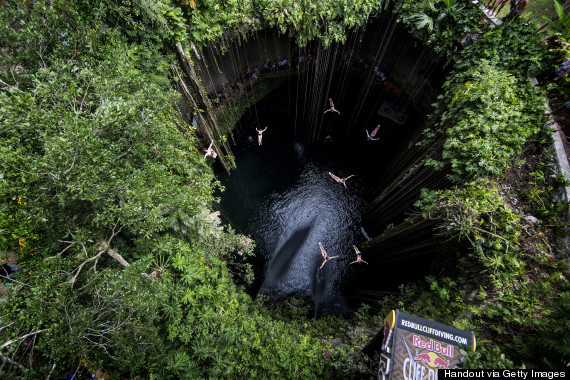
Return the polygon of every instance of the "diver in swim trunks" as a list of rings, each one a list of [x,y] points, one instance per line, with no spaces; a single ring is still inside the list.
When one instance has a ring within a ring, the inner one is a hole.
[[[349,264],[350,265],[356,263],[362,263],[369,264],[366,261],[362,260],[361,255],[361,253],[358,248],[354,245],[353,246],[353,247],[356,253],[357,257],[357,259]]]
[[[371,132],[373,133],[369,133],[367,129],[366,131],[368,140],[374,141],[379,139],[375,137],[380,127],[380,125],[379,125]]]
[[[266,126],[265,129],[261,130],[260,130],[256,128],[256,130],[258,133],[258,145],[262,145],[262,134],[267,128]]]
[[[328,256],[324,248],[321,243],[320,241],[319,243],[319,247],[321,251],[321,255],[323,256],[324,260],[319,269],[323,268],[324,265],[330,260],[338,257],[338,255],[332,257]]]
[[[340,112],[337,110],[335,108],[333,100],[330,97],[329,99],[330,109],[327,110],[323,113],[326,114],[328,112],[332,111],[338,113],[340,116]]]
[[[347,180],[355,175],[351,175],[345,178],[341,178],[337,176],[330,172],[327,173],[336,181],[344,185],[346,189],[346,180]]]

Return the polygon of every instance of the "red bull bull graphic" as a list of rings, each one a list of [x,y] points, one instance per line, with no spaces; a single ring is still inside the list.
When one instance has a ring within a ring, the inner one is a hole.
[[[432,359],[428,353],[422,353],[420,354],[417,349],[416,351],[416,355],[414,359],[414,361],[421,361],[427,364],[431,363],[432,361]]]
[[[386,335],[386,323],[384,327],[384,338],[389,340],[383,346],[383,350],[380,369],[385,371],[379,371],[379,380],[438,380],[438,369],[447,369],[456,368],[459,363],[465,359],[458,347],[471,347],[475,350],[475,340],[473,332],[469,332],[401,312],[397,310],[393,314],[394,326]]]

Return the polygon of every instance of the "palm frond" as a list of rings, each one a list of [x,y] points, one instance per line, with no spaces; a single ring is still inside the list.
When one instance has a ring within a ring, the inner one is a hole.
[[[417,28],[420,29],[427,27],[429,31],[433,30],[434,23],[433,18],[425,14],[421,13],[418,13],[411,16],[410,15],[410,20],[412,20]]]

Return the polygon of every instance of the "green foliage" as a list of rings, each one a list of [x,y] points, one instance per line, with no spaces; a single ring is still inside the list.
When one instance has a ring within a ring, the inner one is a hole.
[[[544,121],[542,104],[544,99],[540,92],[527,82],[518,80],[513,76],[497,67],[496,64],[482,59],[478,64],[462,72],[457,71],[443,86],[444,94],[439,96],[440,102],[436,111],[441,120],[436,124],[438,136],[445,131],[445,140],[443,144],[442,162],[451,166],[450,178],[456,182],[468,176],[479,175],[501,175],[507,167],[510,157],[519,152],[523,143],[533,134],[537,132]],[[440,163],[433,161],[428,164],[437,167],[441,167]]]
[[[466,359],[465,361],[461,363],[461,368],[470,369],[513,369],[517,368],[512,361],[505,357],[505,355],[498,347],[486,347],[484,346],[476,351],[462,349],[461,352],[465,355]],[[479,342],[482,343],[489,343],[487,342]]]
[[[567,288],[566,290],[558,294],[545,312],[550,314],[548,319],[544,324],[540,324],[534,333],[527,337],[515,337],[514,344],[514,348],[522,357],[527,367],[538,368],[550,368],[554,369],[563,368],[567,368],[570,360],[570,292]]]
[[[564,38],[568,38],[570,35],[570,12],[565,15],[563,7],[557,0],[554,0],[554,8],[556,12],[557,19],[553,20],[552,18],[544,16],[541,17],[543,21],[547,22],[551,30],[557,33],[561,33]]]
[[[318,39],[327,47],[334,42],[344,42],[346,38],[346,32],[351,29],[363,26],[370,16],[374,16],[386,6],[389,1],[355,0],[332,1],[286,0],[256,0],[254,3],[255,11],[259,13],[269,26],[279,28],[281,33],[290,33],[295,36],[297,42],[300,46],[304,46],[310,41]]]
[[[493,62],[500,68],[522,80],[526,80],[529,75],[536,76],[542,72],[553,58],[553,54],[547,50],[534,26],[518,20],[503,25],[499,28],[494,28],[482,35],[476,43],[466,48],[462,53],[461,59],[455,64],[454,71],[460,72],[468,69],[478,64],[481,59],[486,59]]]
[[[170,8],[163,11],[164,16],[168,24],[172,36],[176,42],[186,40],[188,36],[187,36],[185,28],[185,20],[183,16],[181,8]]]
[[[471,257],[477,260],[489,274],[498,287],[506,285],[502,281],[512,281],[514,278],[504,279],[500,276],[507,272],[515,276],[524,272],[524,265],[520,260],[517,247],[521,229],[518,216],[504,204],[504,200],[497,188],[497,184],[486,181],[468,183],[465,187],[439,191],[431,194],[424,193],[424,197],[416,205],[421,207],[426,217],[439,219],[442,223],[438,227],[439,233],[445,236],[452,236],[460,240],[467,239],[473,247]]]
[[[518,355],[528,358],[552,345],[557,347],[548,360],[560,368],[560,362],[567,359],[564,342],[556,344],[545,336],[547,329],[539,327],[544,323],[551,329],[565,329],[567,322],[562,318],[549,315],[545,305],[549,305],[560,314],[564,312],[561,301],[552,300],[552,294],[567,286],[567,281],[561,273],[562,267],[550,255],[548,245],[542,244],[544,235],[541,231],[534,235],[508,204],[499,183],[481,179],[461,186],[435,192],[423,191],[421,199],[416,205],[422,209],[423,217],[438,220],[437,230],[441,236],[457,242],[456,266],[462,270],[456,277],[440,279],[428,278],[431,292],[423,295],[411,308],[425,313],[432,318],[462,327],[468,326],[476,332],[487,327],[492,331],[494,345],[509,342],[517,332],[526,336],[516,341]],[[497,368],[507,364],[512,369],[512,363],[494,346],[469,356],[469,368]],[[541,331],[541,339],[529,338],[529,330]],[[528,356],[520,355],[522,345],[527,350]],[[469,243],[466,250],[461,244],[462,240]],[[508,352],[513,349],[507,345],[503,352]],[[460,322],[455,318],[462,316]]]
[[[242,33],[246,33],[259,27],[259,20],[254,16],[254,6],[252,0],[227,0],[222,2],[214,0],[201,0],[196,2],[195,10],[189,5],[183,8],[187,22],[187,28],[190,39],[198,46],[202,45],[217,38],[227,31]]]
[[[1,358],[11,360],[0,368],[0,376],[30,378],[61,377],[78,367],[81,379],[98,369],[118,378],[146,377],[150,378],[323,377],[329,363],[322,356],[327,346],[312,332],[306,318],[294,324],[272,318],[252,304],[248,296],[232,283],[232,276],[246,283],[252,280],[251,267],[233,259],[239,249],[247,256],[253,254],[253,241],[221,226],[218,214],[210,209],[218,182],[194,144],[195,135],[188,134],[175,105],[180,95],[171,89],[170,70],[174,56],[163,48],[185,35],[183,13],[164,3],[103,1],[87,13],[88,2],[57,3],[53,10],[38,2],[26,7],[23,1],[9,1],[3,14],[2,57],[0,77],[7,84],[0,94],[0,163],[5,169],[0,177],[0,241],[2,252],[14,251],[20,241],[19,261],[25,267],[11,285],[0,313],[2,340]],[[196,12],[218,12],[218,4],[198,1]],[[25,20],[25,28],[4,27],[15,20]],[[208,39],[225,29],[221,28],[203,36]],[[150,26],[160,26],[161,32],[151,33]],[[238,2],[225,5],[238,12]]]
[[[484,16],[480,8],[467,0],[430,0],[416,1],[407,0],[395,2],[394,7],[394,12],[397,16],[399,21],[409,26],[410,33],[424,44],[432,47],[436,52],[443,54],[451,51],[451,46],[468,35],[484,28]]]
[[[312,322],[305,318],[307,307],[295,302],[269,310],[252,301],[230,281],[232,274],[251,281],[250,268],[232,260],[238,248],[251,255],[253,242],[222,227],[217,214],[210,209],[216,181],[181,123],[175,106],[179,96],[171,88],[172,43],[190,38],[200,47],[228,32],[243,36],[259,27],[272,26],[295,37],[301,46],[317,38],[326,46],[345,41],[347,31],[364,25],[368,19],[387,7],[388,1],[340,1],[272,0],[182,1],[179,8],[167,1],[56,1],[51,9],[45,3],[7,0],[0,14],[0,78],[6,85],[0,95],[0,163],[4,169],[0,177],[0,242],[3,252],[14,250],[20,238],[20,261],[24,265],[0,310],[2,342],[9,342],[0,353],[13,362],[0,367],[1,376],[29,378],[58,377],[79,366],[84,378],[89,370],[102,369],[117,377],[174,378],[319,378],[328,376],[329,365],[341,375],[375,373],[377,360],[367,359],[359,350],[375,332],[382,316],[394,307],[465,328],[481,329],[481,325],[492,325],[499,342],[513,331],[533,330],[537,337],[519,349],[530,357],[547,345],[555,349],[542,363],[567,363],[567,344],[554,342],[552,332],[562,331],[556,321],[567,315],[567,297],[553,303],[550,322],[539,328],[545,303],[565,280],[543,246],[529,253],[516,244],[528,230],[505,202],[497,183],[481,181],[437,193],[425,193],[420,203],[426,216],[439,219],[441,235],[473,246],[455,257],[466,274],[462,277],[428,278],[430,291],[416,284],[401,288],[401,297],[383,297],[377,317],[362,308],[351,323],[331,317]],[[443,159],[430,162],[435,167],[452,167],[455,178],[503,173],[507,161],[540,123],[541,95],[521,82],[528,72],[545,67],[543,54],[533,30],[519,23],[513,23],[486,34],[465,52],[446,88],[439,113],[443,116],[438,131],[428,131],[429,138],[445,140]],[[414,34],[440,52],[448,51],[451,43],[480,28],[481,11],[466,0],[426,2],[400,1],[394,5],[400,20],[410,25],[422,19],[424,24]],[[472,365],[513,365],[500,352],[490,348],[472,359]],[[549,200],[537,187],[526,195],[544,208],[543,220],[554,223],[557,210],[548,208]],[[532,173],[535,183],[549,183],[546,171],[539,167]],[[129,265],[121,269],[105,243]],[[343,344],[332,346],[332,335],[342,335]]]
[[[87,61],[79,65],[56,61],[49,69],[39,71],[32,77],[33,86],[25,93],[2,93],[0,99],[3,106],[0,114],[2,147],[0,154],[3,166],[7,168],[1,190],[6,214],[18,215],[21,226],[37,229],[43,234],[52,231],[45,238],[67,239],[76,234],[92,240],[102,236],[107,226],[117,223],[134,234],[146,236],[175,227],[182,222],[195,226],[198,220],[193,216],[212,199],[210,186],[212,174],[192,144],[192,136],[178,133],[172,105],[177,95],[159,82],[151,80],[137,68],[138,49],[110,39],[102,52],[108,58],[92,68]],[[10,232],[13,238],[34,234],[33,230]],[[24,196],[25,205],[19,205],[11,199]]]
[[[546,150],[540,160],[529,174],[532,179],[527,184],[521,192],[522,199],[532,206],[532,214],[539,218],[542,226],[562,226],[564,223],[565,213],[568,209],[570,203],[562,200],[554,201],[552,195],[557,193],[560,188],[568,185],[568,180],[562,175],[555,176],[551,174],[553,162],[550,150]],[[560,227],[559,236],[563,236],[564,229]]]
[[[218,259],[216,253],[205,252],[201,245],[194,245],[169,237],[162,237],[140,248],[145,256],[122,271],[107,269],[95,273],[76,287],[64,283],[69,260],[62,257],[54,258],[30,274],[18,277],[25,286],[14,285],[1,317],[13,322],[2,336],[18,336],[33,330],[45,329],[40,338],[33,342],[36,354],[41,354],[50,364],[29,373],[30,378],[46,373],[54,362],[61,371],[76,367],[81,358],[86,360],[91,368],[102,368],[115,377],[134,376],[151,372],[164,378],[200,378],[204,377],[233,378],[237,376],[268,377],[322,376],[326,367],[321,354],[326,347],[308,333],[306,320],[300,320],[296,323],[276,320],[256,309],[245,294],[237,290],[229,278],[226,265]],[[28,353],[17,345],[10,345],[1,354],[24,359]],[[170,258],[160,271],[152,265],[150,252]],[[154,270],[150,275],[140,275]]]

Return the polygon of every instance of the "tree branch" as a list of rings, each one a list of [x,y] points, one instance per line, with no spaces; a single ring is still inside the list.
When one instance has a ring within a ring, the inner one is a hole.
[[[69,244],[69,245],[57,254],[53,256],[45,258],[44,261],[49,260],[62,255],[63,253],[76,244],[76,242],[70,241],[61,241],[61,240],[57,242],[61,242],[64,243]]]
[[[82,263],[75,269],[76,272],[74,276],[68,281],[67,282],[73,285],[75,282],[84,265],[93,260],[97,259],[102,255],[105,253],[105,249],[101,250],[100,250],[98,254],[92,257],[87,259]],[[85,252],[86,252],[85,247],[81,244]]]
[[[50,371],[46,379],[47,380],[49,380],[51,376],[55,369],[56,365],[56,363],[54,362]]]
[[[123,267],[127,267],[130,265],[119,253],[112,249],[113,248],[108,247],[107,249],[107,253],[113,258],[120,263]]]
[[[21,93],[23,93],[23,91],[19,90],[17,87],[10,85],[2,80],[0,78],[0,85],[1,83],[4,87],[1,89],[6,90],[13,90],[17,91]]]
[[[4,348],[19,340],[21,340],[26,338],[29,336],[35,335],[48,330],[49,329],[41,329],[43,330],[38,330],[34,332],[30,333],[6,342],[0,346],[0,349]]]
[[[27,369],[20,363],[15,361],[0,353],[0,356],[1,360],[13,365],[17,366],[19,368],[23,371],[27,371]]]
[[[128,267],[130,264],[117,252],[110,247],[110,244],[113,238],[121,231],[122,227],[117,229],[118,221],[112,228],[112,233],[108,240],[100,239],[100,248],[98,253],[94,256],[88,258],[84,261],[72,272],[76,272],[71,279],[66,282],[72,284],[74,284],[83,267],[88,263],[95,260],[94,268],[96,268],[97,260],[105,253],[107,253],[124,267]],[[87,251],[82,241],[81,243],[82,248],[87,257],[88,255]]]

